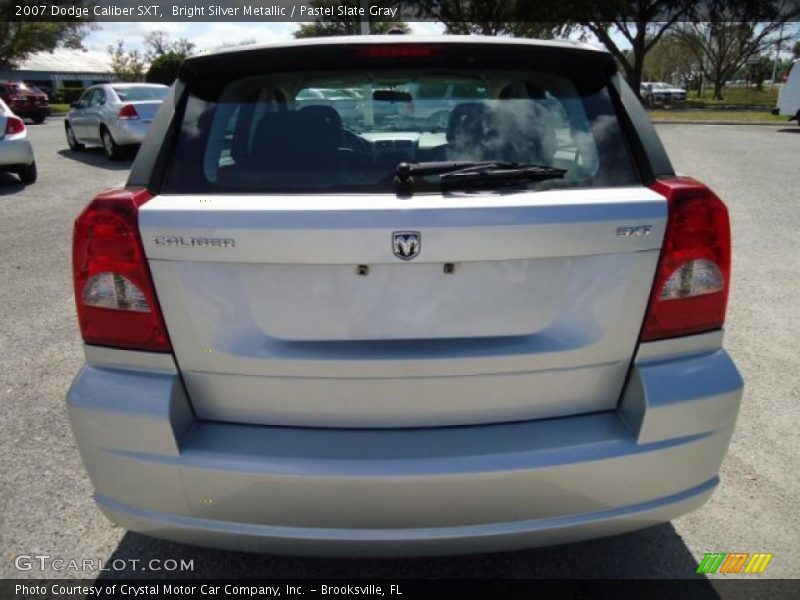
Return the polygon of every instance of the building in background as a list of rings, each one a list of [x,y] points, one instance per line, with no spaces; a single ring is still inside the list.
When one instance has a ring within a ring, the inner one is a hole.
[[[59,48],[51,52],[40,52],[32,55],[21,63],[17,69],[0,69],[0,80],[13,81],[23,81],[38,87],[52,99],[58,91],[65,88],[76,90],[84,89],[95,84],[109,82],[114,80],[109,56],[104,52]]]

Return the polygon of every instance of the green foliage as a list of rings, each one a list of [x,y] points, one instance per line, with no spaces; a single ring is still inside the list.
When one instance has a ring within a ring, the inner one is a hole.
[[[113,74],[120,80],[127,82],[136,82],[143,81],[146,70],[146,64],[143,57],[137,50],[127,51],[125,49],[123,40],[118,40],[117,45],[108,47]]]
[[[685,17],[691,5],[690,0],[598,0],[589,4],[578,0],[474,0],[420,0],[419,5],[425,15],[445,23],[448,33],[480,33],[489,35],[508,34],[517,36],[546,38],[566,36],[579,31],[583,39],[591,35],[597,38],[614,56],[632,87],[638,93],[645,57],[662,36],[675,22]],[[624,39],[630,50],[618,43],[618,39]],[[613,35],[615,29],[619,35]]]
[[[745,21],[742,14],[735,16],[736,20],[725,21],[719,20],[708,26],[704,23],[690,22],[682,23],[676,29],[676,33],[690,48],[701,65],[703,74],[714,85],[714,99],[723,100],[723,88],[726,81],[732,79],[735,73],[744,67],[749,59],[766,51],[775,43],[774,34],[781,29],[781,21],[763,22]],[[734,19],[727,13],[726,19]]]
[[[779,91],[779,86],[767,86],[760,90],[751,85],[737,85],[735,86],[726,86],[724,89],[725,100],[715,100],[713,97],[713,89],[705,89],[702,99],[698,102],[705,106],[726,105],[724,106],[737,105],[775,107]],[[691,97],[695,97],[694,93]]]
[[[51,114],[55,115],[60,114],[64,114],[68,112],[71,108],[70,103],[60,103],[50,102],[49,107],[50,105]]]
[[[655,49],[665,35],[686,24],[701,28],[711,21],[720,27],[746,30],[755,44],[744,59],[732,61],[734,66],[760,50],[760,40],[770,38],[780,24],[800,18],[800,8],[785,0],[707,0],[700,2],[689,0],[599,0],[589,3],[579,0],[420,0],[417,4],[423,14],[444,23],[449,33],[481,33],[491,35],[509,34],[530,37],[566,36],[579,31],[582,38],[592,34],[615,57],[630,85],[638,93],[648,54]],[[709,64],[693,47],[694,60],[689,59],[685,51],[690,39],[683,45],[681,65],[663,66],[685,81],[696,77],[697,64]],[[730,68],[715,69],[713,78],[705,68],[706,76],[719,83],[721,73],[728,73]]]
[[[673,84],[678,83],[688,91],[699,78],[702,72],[702,68],[699,61],[687,43],[681,38],[669,32],[655,45],[651,49],[646,56],[643,69],[643,81],[665,81]]]
[[[729,122],[733,123],[742,122],[765,122],[786,123],[786,116],[772,115],[768,110],[758,111],[751,110],[747,111],[713,110],[654,110],[649,113],[652,120],[660,121],[706,121]]]
[[[14,6],[19,3],[8,0],[0,0],[0,68],[13,68],[33,53],[44,51],[51,51],[58,47],[81,48],[81,42],[92,26],[88,23],[76,21],[52,22],[21,22],[13,17]],[[69,2],[69,4],[85,4],[82,2]]]
[[[85,89],[80,87],[72,88],[62,87],[55,92],[52,99],[53,103],[64,104],[68,105],[79,100],[85,91]]]
[[[448,34],[510,35],[521,37],[552,38],[558,33],[563,33],[564,23],[563,4],[557,1],[505,0],[419,0],[416,4],[421,14],[444,24]]]
[[[180,38],[174,41],[170,39],[167,33],[163,31],[153,31],[145,36],[143,42],[146,49],[143,55],[136,50],[126,52],[123,40],[119,40],[116,47],[110,46],[108,50],[111,56],[112,68],[115,76],[124,81],[145,81],[170,85],[177,77],[181,63],[194,48],[194,44],[185,38]]]
[[[295,38],[321,37],[325,36],[348,35],[356,35],[360,34],[360,21],[337,22],[323,21],[316,21],[316,22],[300,25],[300,28],[293,33]],[[393,29],[401,29],[407,33],[411,30],[405,22],[377,21],[370,23],[370,33],[375,34],[384,34]]]
[[[180,67],[185,57],[186,56],[174,51],[170,51],[155,58],[150,65],[146,75],[145,80],[150,83],[158,83],[170,85],[177,79]]]
[[[191,42],[186,38],[180,38],[174,41],[170,39],[166,32],[158,30],[148,33],[144,38],[144,45],[146,49],[144,57],[146,61],[151,62],[160,57],[171,54],[180,56],[182,60],[195,48],[195,44]]]
[[[748,63],[746,68],[747,76],[747,80],[754,83],[759,91],[763,89],[763,81],[770,78],[774,67],[774,62],[773,57],[764,54],[756,57],[759,62],[752,61],[752,63]]]

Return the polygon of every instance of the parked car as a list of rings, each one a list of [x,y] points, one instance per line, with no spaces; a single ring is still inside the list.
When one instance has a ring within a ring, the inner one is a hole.
[[[670,100],[670,95],[669,91],[658,84],[650,82],[642,82],[640,85],[640,97],[645,104],[661,103]]]
[[[23,183],[34,183],[37,178],[37,169],[32,147],[27,135],[27,129],[23,120],[13,113],[1,97],[0,100],[0,171],[16,173]]]
[[[347,89],[306,88],[299,91],[295,98],[298,106],[324,105],[334,107],[342,118],[348,121],[357,119],[362,113],[363,101],[353,90]]]
[[[74,103],[65,120],[65,131],[69,147],[75,151],[83,150],[86,145],[101,145],[106,155],[114,161],[125,156],[126,150],[141,144],[159,107],[170,88],[160,84],[122,83],[111,83],[91,87],[82,95],[79,101]]]
[[[684,89],[667,83],[661,82],[657,82],[653,85],[656,85],[660,87],[660,89],[669,94],[669,99],[673,101],[677,101],[686,100],[687,96],[687,91]]]
[[[620,75],[613,55],[585,44],[474,36],[415,37],[392,35],[318,38],[206,53],[187,59],[138,153],[124,188],[103,192],[76,218],[72,277],[86,360],[66,396],[71,426],[103,514],[125,528],[169,540],[238,550],[312,554],[391,555],[461,553],[529,547],[610,535],[664,522],[701,506],[715,490],[740,403],[743,381],[722,343],[730,276],[730,233],[726,206],[704,183],[676,173],[642,105]],[[420,77],[442,85],[471,76],[483,77],[487,94],[453,105],[444,131],[419,118],[347,127],[331,106],[297,106],[298,88],[364,89],[362,99],[382,103]]]
[[[456,82],[442,82],[435,77],[433,82],[418,78],[407,87],[413,98],[413,114],[415,118],[423,118],[443,129],[447,126],[451,110],[460,103],[488,98],[488,92],[479,77],[472,77]]]
[[[664,102],[685,100],[687,96],[686,90],[671,85],[663,82],[643,82],[640,87],[640,96],[646,104],[651,104],[655,102]]]
[[[772,110],[773,114],[777,114],[789,116],[791,120],[797,120],[800,125],[800,67],[798,67],[799,60],[795,60],[790,67],[786,77],[786,82],[781,85],[778,97],[777,106]]]
[[[47,95],[36,87],[22,82],[13,82],[5,81],[0,83],[0,99],[4,100],[7,106],[20,118],[29,118],[38,124],[43,122],[50,113],[50,109],[48,101]]]

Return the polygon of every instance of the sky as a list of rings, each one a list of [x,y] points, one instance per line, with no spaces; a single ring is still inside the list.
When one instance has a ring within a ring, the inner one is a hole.
[[[254,40],[260,43],[291,39],[294,31],[299,27],[298,23],[292,22],[259,23],[247,22],[180,22],[163,21],[159,22],[108,22],[96,24],[97,28],[85,38],[83,46],[90,50],[106,52],[109,45],[115,45],[119,39],[123,39],[127,50],[143,50],[142,41],[145,35],[152,31],[164,31],[173,39],[185,37],[195,44],[195,51],[209,50],[222,45],[233,45],[248,40]],[[442,23],[427,22],[409,22],[413,34],[440,35],[444,30]],[[612,39],[621,47],[628,46],[621,34],[612,31]],[[594,39],[588,39],[588,43],[603,47]],[[790,43],[781,55],[788,56]],[[796,35],[800,38],[800,27],[796,27],[797,31]]]
[[[109,45],[115,45],[119,39],[125,40],[125,47],[130,50],[137,49],[142,51],[142,38],[151,31],[164,31],[173,39],[184,37],[194,43],[197,51],[208,50],[221,45],[232,45],[242,41],[254,39],[258,42],[267,42],[291,39],[294,31],[298,28],[298,24],[293,22],[261,23],[239,22],[198,22],[192,23],[163,21],[161,22],[110,22],[97,24],[98,28],[86,37],[83,44],[87,49],[105,52]],[[443,25],[430,22],[414,22],[409,24],[413,33],[437,35],[444,31]]]

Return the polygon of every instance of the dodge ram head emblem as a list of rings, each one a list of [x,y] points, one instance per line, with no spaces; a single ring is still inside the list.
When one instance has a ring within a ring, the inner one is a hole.
[[[421,234],[417,231],[400,231],[393,233],[392,239],[393,251],[394,255],[403,260],[407,261],[412,259],[419,255],[421,247]]]

